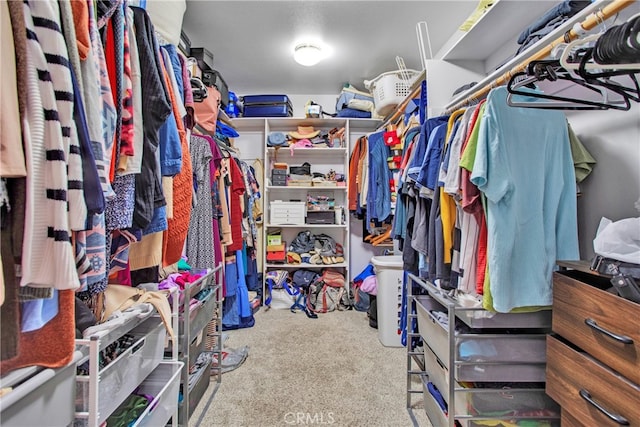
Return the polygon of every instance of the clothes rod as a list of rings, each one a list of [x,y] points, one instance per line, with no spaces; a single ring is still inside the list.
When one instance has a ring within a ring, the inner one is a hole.
[[[491,82],[452,106],[446,109],[445,115],[449,115],[454,111],[468,105],[473,101],[485,98],[491,89],[506,84],[514,74],[524,71],[530,62],[547,58],[556,46],[579,38],[581,34],[572,28],[563,35],[552,41],[542,49],[498,77]],[[625,8],[636,2],[636,0],[614,0],[609,4],[587,16],[580,25],[585,32],[602,23],[607,19],[618,13]]]

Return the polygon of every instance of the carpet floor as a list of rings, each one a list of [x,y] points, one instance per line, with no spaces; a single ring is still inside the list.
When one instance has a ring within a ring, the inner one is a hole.
[[[414,425],[406,408],[406,350],[402,348],[387,348],[380,343],[377,330],[369,327],[366,313],[354,311],[340,311],[319,315],[319,319],[310,319],[302,312],[292,313],[288,310],[261,310],[255,315],[256,323],[253,328],[230,331],[224,347],[233,348],[249,346],[249,356],[240,367],[222,375],[222,382],[209,406],[207,400],[215,388],[212,382],[191,418],[190,425],[206,427],[215,426],[231,426],[264,427],[298,425],[317,425],[385,427],[408,427]],[[412,406],[419,426],[430,427],[422,405],[422,395],[413,395]],[[421,389],[419,379],[415,378],[412,389]]]

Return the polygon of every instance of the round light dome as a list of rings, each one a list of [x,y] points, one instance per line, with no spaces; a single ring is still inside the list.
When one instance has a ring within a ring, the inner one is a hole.
[[[307,43],[303,43],[297,45],[294,49],[294,60],[298,63],[304,66],[312,66],[317,64],[323,59],[324,55],[322,49],[318,46],[314,44]]]

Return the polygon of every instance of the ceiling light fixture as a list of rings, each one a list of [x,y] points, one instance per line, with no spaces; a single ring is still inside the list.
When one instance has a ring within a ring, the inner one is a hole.
[[[323,51],[321,47],[315,44],[309,43],[302,43],[295,46],[294,51],[294,60],[298,63],[304,66],[311,66],[315,65],[321,61],[324,57]]]

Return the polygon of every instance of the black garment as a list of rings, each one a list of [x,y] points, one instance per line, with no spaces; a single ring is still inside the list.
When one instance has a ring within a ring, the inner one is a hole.
[[[132,286],[137,286],[143,283],[157,283],[160,281],[159,278],[158,266],[154,266],[146,268],[132,271],[131,272],[131,278]]]
[[[133,219],[133,225],[137,228],[144,230],[151,222],[155,208],[166,205],[160,181],[160,166],[155,156],[159,145],[158,131],[171,113],[171,105],[164,86],[164,76],[154,48],[154,27],[146,11],[137,7],[132,7],[134,14],[134,23],[141,67],[141,75],[144,134],[143,151],[141,172],[136,174],[135,187],[135,203]]]
[[[18,201],[11,197],[11,182],[19,180],[25,182],[24,178],[18,179],[7,179],[7,188],[12,205],[10,211],[4,206],[0,208],[0,240],[2,264],[5,292],[5,298],[4,302],[0,307],[0,320],[2,327],[0,330],[0,360],[6,360],[11,359],[17,356],[19,348],[20,320],[20,305],[18,299],[18,294],[19,282],[16,277],[15,272],[15,264],[14,260],[20,258],[14,258],[14,250],[12,242],[12,238],[14,233],[13,226],[15,222],[14,216],[15,212],[14,205],[19,208]],[[22,200],[22,206],[24,206],[24,197]]]

